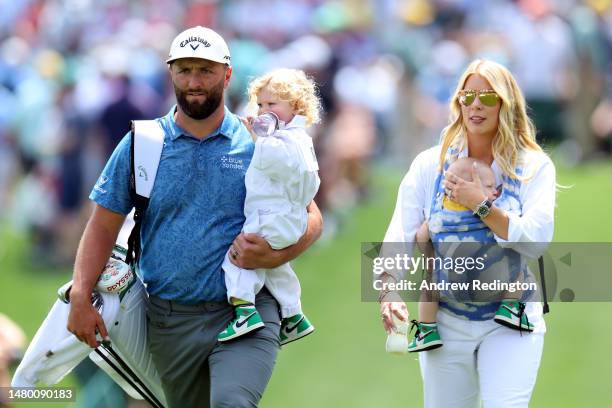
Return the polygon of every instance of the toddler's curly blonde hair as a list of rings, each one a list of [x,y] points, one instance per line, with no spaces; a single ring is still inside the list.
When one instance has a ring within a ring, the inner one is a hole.
[[[308,126],[318,123],[320,120],[321,102],[317,94],[317,88],[314,81],[306,75],[304,71],[300,70],[283,68],[274,70],[252,80],[248,87],[249,104],[257,104],[257,96],[260,91],[265,88],[271,93],[278,96],[282,100],[289,102],[299,115],[305,116]]]

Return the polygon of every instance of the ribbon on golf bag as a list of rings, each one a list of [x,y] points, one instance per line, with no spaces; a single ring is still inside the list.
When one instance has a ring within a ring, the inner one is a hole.
[[[126,263],[136,269],[140,257],[141,245],[140,241],[141,235],[141,224],[148,205],[149,199],[155,180],[163,147],[164,131],[156,120],[131,121],[130,182],[130,194],[134,203],[135,209],[133,217],[135,224],[129,236],[127,252]]]

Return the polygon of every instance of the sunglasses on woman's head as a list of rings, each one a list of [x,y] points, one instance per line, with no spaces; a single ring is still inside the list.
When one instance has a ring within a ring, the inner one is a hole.
[[[463,106],[470,106],[475,100],[477,96],[481,103],[486,106],[491,107],[495,106],[500,99],[499,95],[493,90],[488,89],[486,90],[461,90],[458,95],[459,101]]]

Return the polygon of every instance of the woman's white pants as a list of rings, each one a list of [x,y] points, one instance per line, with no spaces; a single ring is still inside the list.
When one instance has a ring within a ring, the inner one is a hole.
[[[429,408],[468,408],[484,406],[484,408],[522,408],[528,406],[535,383],[541,359],[546,328],[542,315],[542,307],[540,303],[528,303],[526,309],[530,322],[535,325],[534,332],[530,333],[517,331],[500,325],[493,320],[481,321],[464,320],[444,311],[438,312],[438,324],[440,335],[444,344],[441,348],[419,353],[420,364],[424,387],[424,407]]]

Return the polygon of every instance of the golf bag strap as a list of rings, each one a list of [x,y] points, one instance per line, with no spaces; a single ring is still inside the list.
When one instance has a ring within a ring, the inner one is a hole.
[[[128,246],[126,258],[126,262],[134,268],[137,266],[140,256],[140,238],[141,224],[148,205],[149,199],[155,180],[160,160],[165,134],[159,123],[155,120],[140,120],[131,122],[130,177],[130,194],[135,206],[134,219],[135,224],[128,239]]]
[[[542,256],[541,255],[538,259],[538,264],[541,282],[542,293],[543,297],[543,314],[549,313],[549,306],[547,298],[547,297],[544,268],[544,261]]]

